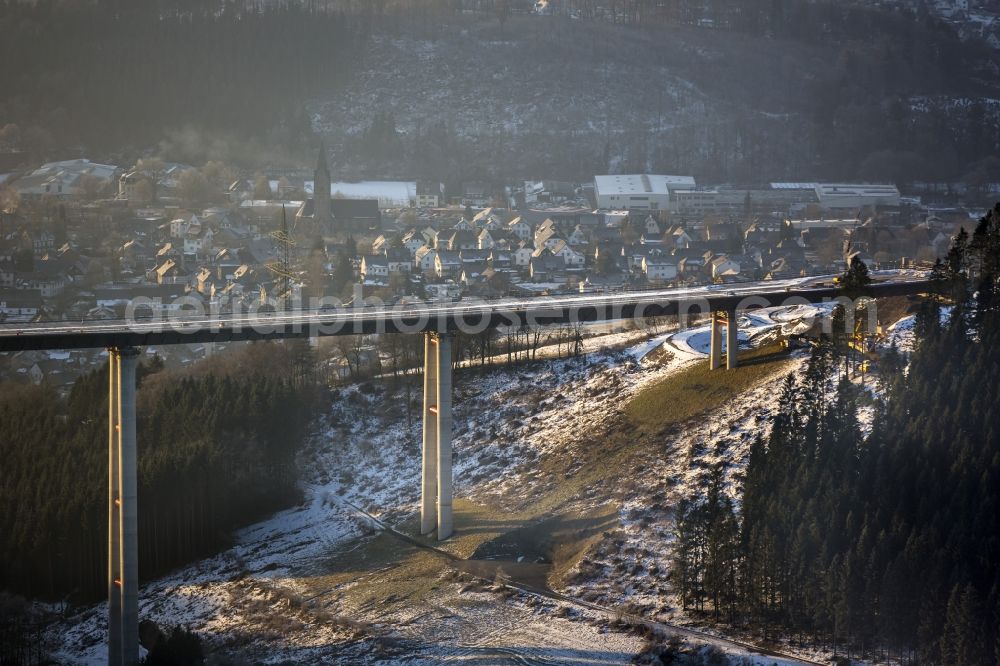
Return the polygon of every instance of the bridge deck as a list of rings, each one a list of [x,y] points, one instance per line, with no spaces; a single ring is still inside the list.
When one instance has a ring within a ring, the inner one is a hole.
[[[343,307],[326,310],[301,310],[266,313],[261,312],[126,320],[64,321],[0,326],[0,351],[121,347],[278,339],[388,332],[409,333],[432,331],[478,331],[498,327],[615,320],[684,313],[693,314],[781,305],[829,302],[842,296],[840,288],[804,286],[801,279],[734,285],[625,292],[613,294],[586,294],[487,301],[469,301],[412,304],[381,307]],[[871,296],[907,295],[928,292],[928,280],[903,279],[875,283],[868,289]]]

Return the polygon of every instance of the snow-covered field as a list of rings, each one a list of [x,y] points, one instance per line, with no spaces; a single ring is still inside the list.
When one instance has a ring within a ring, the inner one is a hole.
[[[164,627],[182,624],[202,635],[209,650],[256,663],[305,662],[361,663],[383,659],[421,663],[474,660],[478,663],[628,663],[643,643],[637,636],[609,629],[606,614],[526,594],[469,589],[467,580],[442,564],[413,598],[372,603],[356,593],[399,565],[390,557],[377,568],[360,566],[357,577],[348,579],[330,563],[357,558],[368,566],[374,526],[353,507],[358,507],[391,524],[402,525],[415,512],[419,496],[420,438],[419,408],[408,416],[402,392],[389,396],[381,383],[372,382],[342,388],[332,408],[317,423],[301,458],[304,502],[240,532],[232,549],[146,584],[140,591],[140,616]],[[632,608],[651,620],[683,624],[667,580],[672,507],[679,496],[702,484],[712,466],[724,464],[728,490],[735,495],[752,436],[765,427],[774,402],[776,375],[699,422],[676,431],[652,448],[640,448],[618,473],[630,475],[628,487],[608,481],[615,475],[587,477],[579,470],[602,446],[601,434],[618,428],[628,397],[703,355],[702,327],[678,334],[626,331],[587,340],[587,354],[578,359],[545,358],[552,350],[542,350],[536,363],[490,370],[460,369],[454,380],[455,499],[490,506],[501,516],[537,516],[546,507],[584,512],[611,505],[617,522],[568,573],[564,593],[606,606]],[[106,606],[95,606],[80,613],[49,632],[62,662],[87,664],[106,662]],[[747,341],[768,329],[787,324],[786,311],[771,311],[746,317]],[[719,642],[730,655],[748,657],[746,650]],[[781,662],[761,657],[759,663]]]

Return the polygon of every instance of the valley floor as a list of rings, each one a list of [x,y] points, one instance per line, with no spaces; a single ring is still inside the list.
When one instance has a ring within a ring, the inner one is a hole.
[[[603,347],[592,340],[582,358],[539,360],[521,365],[459,369],[454,377],[455,537],[441,543],[416,536],[415,513],[419,497],[420,425],[416,411],[408,420],[404,394],[387,395],[383,382],[342,387],[332,409],[320,419],[300,460],[304,479],[304,502],[240,532],[234,548],[145,585],[140,592],[140,615],[165,627],[182,624],[202,635],[214,663],[414,663],[627,664],[643,649],[644,639],[633,629],[645,621],[689,651],[712,649],[748,664],[801,663],[706,634],[679,608],[669,581],[672,510],[680,497],[705,484],[713,466],[723,467],[728,490],[735,499],[752,437],[766,428],[781,378],[801,368],[805,354],[761,349],[738,371],[707,373],[696,330],[670,340],[664,331],[621,332],[607,337]],[[64,663],[106,662],[106,607],[98,605],[74,615],[49,633]],[[655,419],[635,407],[673,398],[656,393],[692,382],[708,411],[666,409]],[[800,653],[804,660],[827,658],[826,654]],[[778,645],[770,647],[786,654],[794,650]]]

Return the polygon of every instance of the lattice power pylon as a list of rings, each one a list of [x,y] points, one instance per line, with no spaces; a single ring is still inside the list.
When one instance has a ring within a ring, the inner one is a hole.
[[[280,260],[268,262],[264,266],[278,278],[279,287],[279,295],[285,299],[285,309],[291,309],[291,289],[292,283],[297,277],[291,270],[291,249],[297,242],[289,235],[285,207],[282,205],[282,215],[281,228],[269,234],[279,251]]]

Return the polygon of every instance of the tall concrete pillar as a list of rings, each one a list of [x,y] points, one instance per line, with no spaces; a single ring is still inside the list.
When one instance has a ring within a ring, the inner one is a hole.
[[[452,463],[452,371],[451,338],[446,334],[437,337],[437,439],[437,471],[438,479],[437,526],[438,540],[444,540],[451,536],[453,529],[452,502],[453,486]]]
[[[138,614],[138,516],[137,491],[136,394],[136,374],[139,352],[136,348],[121,349],[120,380],[119,421],[121,436],[121,446],[120,450],[122,514],[121,518],[122,586],[122,625],[123,665],[128,666],[138,664],[139,657]]]
[[[737,315],[735,309],[727,312],[727,341],[726,345],[727,353],[727,369],[735,369],[738,365],[738,332]]]
[[[438,425],[437,412],[438,340],[430,333],[425,333],[424,338],[425,357],[424,372],[423,416],[422,477],[421,500],[421,523],[420,532],[425,535],[434,531],[437,526],[436,504],[437,500],[438,466]]]
[[[109,370],[109,388],[108,403],[109,439],[108,462],[109,482],[108,491],[109,495],[108,536],[108,599],[109,603],[108,664],[117,666],[122,663],[122,602],[121,587],[123,579],[122,574],[120,542],[121,522],[119,440],[119,368],[120,357],[117,350],[110,349],[108,362]]]
[[[721,368],[721,350],[722,342],[720,317],[718,312],[713,311],[711,315],[710,336],[710,370],[715,370]]]
[[[136,417],[136,374],[139,352],[136,348],[110,348],[109,353],[109,651],[109,664],[131,666],[137,664],[139,659],[138,616],[138,537]]]

